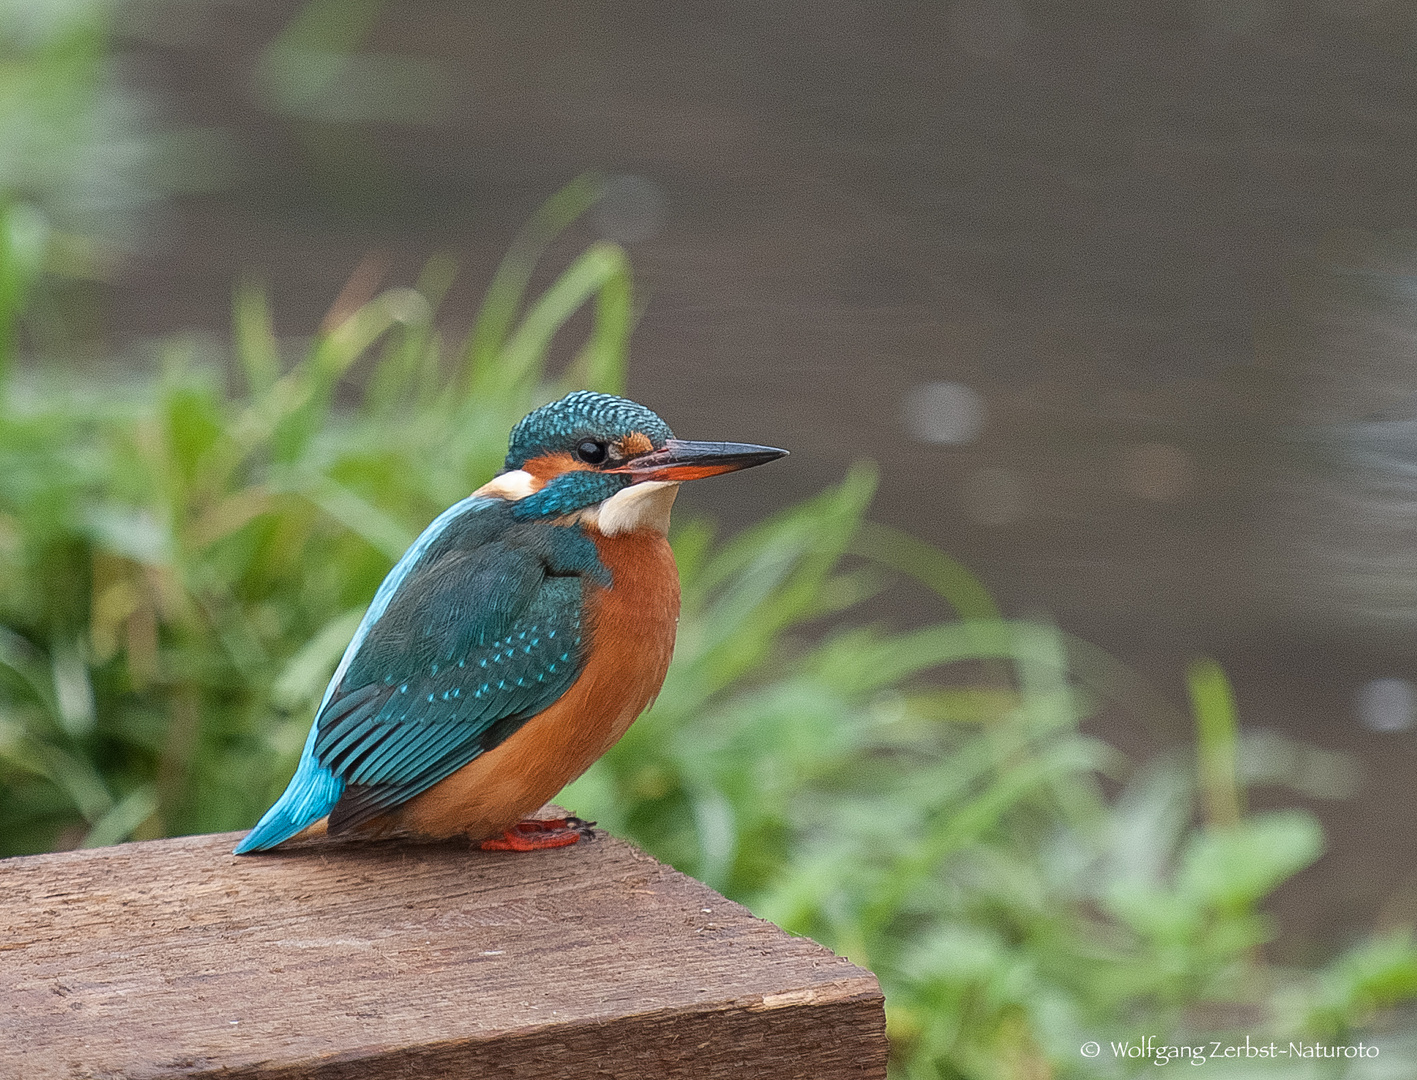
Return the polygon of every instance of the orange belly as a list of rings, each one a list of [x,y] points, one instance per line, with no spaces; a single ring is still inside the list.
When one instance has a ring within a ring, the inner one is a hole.
[[[601,557],[613,577],[609,590],[587,585],[587,611],[592,647],[580,676],[556,702],[528,721],[505,741],[417,797],[372,823],[372,831],[406,833],[436,838],[466,835],[473,840],[496,836],[544,804],[610,748],[657,695],[671,660],[679,610],[678,574],[667,540],[657,532],[638,531],[607,538],[591,530]]]

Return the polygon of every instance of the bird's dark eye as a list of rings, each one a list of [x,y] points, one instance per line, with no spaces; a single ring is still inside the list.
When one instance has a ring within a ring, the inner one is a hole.
[[[595,465],[601,464],[606,460],[608,451],[607,444],[603,442],[592,440],[583,440],[577,445],[575,453],[580,460],[588,464]]]

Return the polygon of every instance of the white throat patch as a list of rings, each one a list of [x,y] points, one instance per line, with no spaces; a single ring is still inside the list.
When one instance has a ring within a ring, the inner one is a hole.
[[[663,481],[643,481],[625,488],[599,504],[582,512],[582,520],[595,525],[604,536],[613,536],[638,530],[648,530],[667,535],[670,522],[670,514],[679,486],[679,482]]]
[[[519,469],[506,472],[495,477],[472,493],[474,496],[496,498],[512,501],[516,501],[534,494],[537,489],[534,477],[528,472]]]

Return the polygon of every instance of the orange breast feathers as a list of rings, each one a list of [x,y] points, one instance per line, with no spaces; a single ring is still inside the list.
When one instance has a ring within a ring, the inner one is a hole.
[[[588,529],[613,580],[609,590],[586,585],[591,648],[580,676],[556,702],[524,724],[513,736],[381,820],[377,829],[439,838],[466,834],[473,840],[496,836],[539,808],[611,747],[659,693],[672,656],[680,600],[678,574],[669,545],[659,531],[637,530],[606,537],[593,526]]]

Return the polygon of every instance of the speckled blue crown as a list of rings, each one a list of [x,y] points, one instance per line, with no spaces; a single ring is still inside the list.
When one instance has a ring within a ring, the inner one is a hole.
[[[637,403],[621,397],[588,391],[577,391],[528,413],[512,430],[505,465],[506,469],[516,469],[532,458],[552,452],[569,450],[580,438],[619,439],[636,432],[645,434],[657,450],[673,435],[670,428],[652,411]]]

